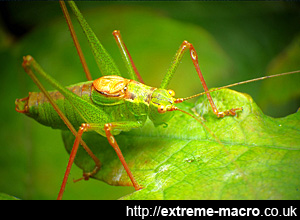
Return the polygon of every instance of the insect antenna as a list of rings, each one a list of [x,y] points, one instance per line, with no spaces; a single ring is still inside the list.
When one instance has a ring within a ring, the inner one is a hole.
[[[223,146],[222,142],[219,139],[204,123],[203,121],[202,121],[198,118],[190,113],[178,108],[178,107],[173,106],[172,109],[174,111],[179,111],[183,113],[188,115],[196,120],[211,134],[216,140],[219,144]],[[229,154],[228,150],[227,153]]]
[[[225,148],[224,146],[217,136],[205,125],[205,123],[195,116],[188,112],[178,108],[179,107],[173,106],[172,105],[172,110],[170,111],[179,111],[183,113],[188,115],[196,120],[211,134],[219,144]],[[226,152],[229,156],[229,152],[225,149]]]
[[[246,84],[248,83],[262,80],[275,77],[287,75],[298,73],[300,73],[300,70],[296,70],[298,71],[285,72],[285,73],[276,74],[268,76],[261,77],[244,81],[236,83],[235,83],[228,85],[217,88],[204,92],[191,96],[184,98],[179,98],[175,100],[175,103],[180,103],[187,100],[203,95],[207,93],[213,92],[219,90],[226,88],[233,87],[239,85]]]

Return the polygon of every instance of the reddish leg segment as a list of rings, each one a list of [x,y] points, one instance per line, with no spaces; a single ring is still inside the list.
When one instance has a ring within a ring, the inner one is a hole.
[[[205,92],[207,92],[209,91],[203,76],[200,69],[198,61],[198,56],[192,44],[186,41],[184,41],[182,45],[186,45],[190,50],[190,56],[192,60],[196,70],[200,79]],[[213,110],[214,114],[215,114],[219,117],[229,116],[229,115],[233,116],[236,115],[236,111],[238,110],[242,110],[242,108],[241,107],[237,108],[233,108],[229,110],[227,110],[223,112],[219,112],[213,101],[211,96],[210,93],[206,93],[208,99]]]
[[[200,69],[198,61],[198,57],[195,49],[192,44],[187,41],[184,41],[181,45],[174,58],[172,64],[167,73],[162,83],[161,84],[161,88],[165,89],[168,85],[170,80],[175,72],[187,48],[188,49],[190,50],[190,56],[200,79],[203,87],[205,91],[208,99],[213,110],[214,114],[215,114],[219,117],[229,116],[229,115],[233,116],[236,115],[236,111],[241,110],[243,109],[241,108],[233,108],[229,110],[227,110],[223,112],[219,112],[213,101],[213,100],[210,94],[207,86],[203,76]],[[184,101],[187,99],[179,98],[174,102],[179,103]]]
[[[91,75],[89,71],[88,67],[83,54],[79,43],[70,18],[67,8],[65,4],[66,3],[61,0],[59,1],[64,15],[70,31],[72,38],[78,54],[83,67],[84,71],[86,75],[87,80],[91,81],[92,79]]]
[[[49,94],[47,91],[33,72],[33,70],[38,74],[44,76],[45,74],[44,70],[41,68],[31,56],[30,56],[23,57],[23,61],[24,60],[22,65],[25,71],[32,79],[39,88],[45,95],[48,99],[50,103],[64,122],[71,132],[77,137],[77,133],[75,129],[71,123],[61,110],[60,110],[58,106],[51,96]],[[101,162],[100,161],[92,152],[83,140],[79,139],[78,145],[80,143],[87,152],[95,162],[95,166],[94,170],[89,173],[94,175],[99,170],[101,166]],[[90,175],[88,174],[84,174],[84,176]]]
[[[134,122],[122,122],[118,123],[116,122],[114,123],[108,123],[104,125],[104,130],[106,134],[107,138],[109,142],[116,152],[133,185],[136,190],[142,189],[141,188],[133,176],[127,164],[117,143],[114,137],[111,133],[112,128],[128,128],[138,127],[140,123]],[[80,127],[76,136],[72,150],[70,154],[69,160],[65,173],[62,185],[61,186],[60,191],[57,198],[58,200],[62,199],[63,194],[67,181],[70,171],[76,155],[80,141],[81,141],[82,135],[85,132],[92,131],[92,130],[96,131],[103,128],[101,125],[97,124],[93,124],[83,123]],[[98,170],[91,172],[91,176],[95,174]],[[89,178],[89,176],[86,177]]]
[[[142,78],[137,69],[129,52],[124,42],[121,37],[120,31],[119,30],[115,30],[113,33],[113,35],[121,52],[121,53],[127,69],[132,79],[137,80],[138,78],[139,82],[144,83]]]
[[[118,123],[108,123],[104,125],[104,129],[108,140],[111,146],[113,147],[119,158],[131,181],[135,189],[135,190],[139,190],[143,188],[141,187],[140,187],[132,174],[126,162],[118,145],[114,137],[111,133],[111,130],[114,128],[121,127],[116,124]]]
[[[70,155],[68,163],[63,180],[60,190],[58,195],[57,200],[61,200],[63,195],[68,178],[69,175],[76,155],[78,150],[79,144],[82,140],[81,138],[83,133],[91,129],[91,128],[90,124],[84,123],[80,126],[80,127],[77,133]],[[100,166],[96,166],[94,170],[92,172],[86,173],[83,174],[83,178],[79,179],[79,180],[83,179],[88,180],[89,178],[90,177],[94,175],[100,170]]]
[[[78,148],[83,132],[85,132],[89,127],[89,125],[87,124],[82,124],[76,136],[76,137],[72,150],[70,154],[69,160],[65,173],[61,187],[58,195],[57,200],[61,200],[64,192],[68,177],[73,163],[76,155],[77,153]]]

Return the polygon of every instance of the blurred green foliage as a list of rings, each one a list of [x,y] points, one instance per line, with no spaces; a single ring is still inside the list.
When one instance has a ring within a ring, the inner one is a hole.
[[[269,72],[276,73],[300,69],[299,54],[299,34],[300,8],[297,2],[175,2],[78,2],[78,6],[105,47],[115,60],[121,71],[125,71],[118,49],[111,34],[113,30],[119,29],[136,65],[147,84],[154,86],[159,85],[176,51],[184,39],[194,44],[199,56],[200,66],[209,87],[216,87],[265,75]],[[56,198],[69,156],[63,147],[60,132],[40,125],[28,118],[14,111],[14,99],[27,96],[28,91],[37,91],[37,88],[21,68],[22,56],[29,54],[33,56],[47,72],[64,85],[68,85],[85,80],[83,72],[68,30],[57,2],[0,2],[2,19],[0,25],[0,55],[2,84],[0,88],[2,97],[1,120],[2,129],[1,136],[2,146],[0,150],[0,191],[24,199],[52,199]],[[299,74],[281,86],[265,86],[265,81],[234,88],[239,91],[249,93],[268,116],[283,116],[295,112],[299,106],[299,87],[287,95],[284,102],[273,107],[264,96],[266,90],[282,94],[293,83],[299,82]],[[116,199],[132,191],[131,187],[113,187],[101,182],[92,180],[73,184],[71,180],[81,177],[81,171],[74,166],[64,198],[69,199]],[[185,56],[170,86],[180,98],[203,90],[189,57]],[[77,23],[73,22],[94,79],[100,75],[86,41]],[[274,62],[283,58],[292,60],[293,68],[275,68]],[[282,111],[276,111],[278,105]]]

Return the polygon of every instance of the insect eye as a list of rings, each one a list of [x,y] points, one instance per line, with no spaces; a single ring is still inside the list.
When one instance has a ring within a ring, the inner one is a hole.
[[[174,91],[170,89],[169,91],[168,89],[168,93],[173,97],[175,96],[175,92]]]
[[[165,113],[167,111],[165,106],[163,105],[159,105],[158,108],[158,112],[161,113]]]

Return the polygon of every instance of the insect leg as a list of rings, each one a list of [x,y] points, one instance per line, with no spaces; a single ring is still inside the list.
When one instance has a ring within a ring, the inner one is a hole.
[[[123,60],[130,75],[130,78],[137,81],[138,80],[139,82],[144,83],[142,78],[137,69],[129,52],[122,38],[119,30],[115,30],[114,32],[113,30],[113,35],[116,41],[122,55]]]
[[[87,80],[91,81],[92,79],[91,75],[86,62],[83,54],[79,43],[73,26],[72,22],[70,17],[66,6],[64,1],[61,0],[59,1],[64,15],[70,31],[72,38],[78,54],[83,67],[84,71],[86,75]]]
[[[104,75],[117,75],[121,76],[121,75],[115,63],[111,57],[100,42],[95,34],[86,21],[74,2],[72,1],[68,1],[68,2],[70,6],[81,26],[88,40],[98,66],[103,76]]]
[[[81,125],[76,135],[76,140],[75,138],[74,144],[71,151],[68,163],[63,180],[60,190],[58,195],[57,200],[61,200],[64,192],[68,177],[77,152],[79,144],[82,139],[81,139],[83,132],[85,132],[89,130],[90,129],[90,125],[85,123]]]
[[[186,51],[187,47],[186,41],[184,41],[181,45],[177,52],[176,53],[172,61],[171,65],[168,70],[166,74],[161,83],[160,88],[165,89],[166,89],[169,84],[169,83],[175,72],[183,56]]]
[[[45,95],[48,99],[50,103],[64,122],[71,132],[76,136],[77,133],[75,129],[71,123],[65,115],[60,109],[55,102],[48,92],[33,72],[32,69],[38,73],[39,74],[45,74],[43,70],[41,68],[31,56],[27,56],[23,58],[24,60],[22,65],[26,73],[31,77],[34,82],[38,87]],[[83,140],[79,140],[80,143],[94,161],[95,163],[95,168],[92,172],[92,173],[96,173],[100,168],[101,167],[101,163],[99,159],[95,156]]]
[[[207,92],[209,91],[203,76],[200,69],[198,61],[198,56],[195,49],[192,44],[186,41],[184,43],[185,45],[186,43],[190,50],[190,55],[196,70],[200,79],[205,92]],[[223,112],[219,112],[213,101],[211,96],[210,93],[206,93],[208,99],[213,110],[214,114],[215,114],[219,117],[229,116],[233,116],[236,115],[236,111],[241,110],[242,110],[242,107],[237,108],[233,108],[229,110],[227,110]]]
[[[141,126],[141,124],[137,122],[115,122],[111,123],[106,123],[104,126],[104,130],[106,134],[107,138],[109,142],[116,152],[133,185],[136,190],[142,189],[141,188],[133,176],[127,164],[117,143],[114,137],[111,133],[111,130],[115,128],[116,129],[127,130],[132,128],[136,128]],[[83,133],[89,131],[103,129],[103,124],[85,123],[83,123],[80,127],[75,139],[74,143],[66,170],[59,194],[57,198],[58,200],[62,199],[63,194],[72,165],[74,161],[78,148],[79,143],[81,139]]]
[[[34,82],[38,87],[45,95],[48,99],[50,103],[69,129],[73,134],[75,137],[77,133],[77,132],[71,123],[61,110],[59,108],[56,103],[53,99],[49,94],[48,92],[41,83],[32,70],[33,70],[38,74],[45,78],[47,81],[53,85],[57,85],[57,82],[51,82],[54,80],[48,75],[47,75],[37,62],[29,55],[25,57],[23,57],[23,61],[22,65],[26,73],[31,77]],[[96,167],[101,167],[101,163],[99,159],[96,157],[85,143],[84,141],[80,141],[81,144],[94,161],[96,165]]]
[[[111,146],[113,147],[117,154],[133,185],[136,191],[142,189],[142,187],[138,185],[138,184],[131,172],[126,162],[118,145],[114,137],[111,132],[114,129],[121,129],[136,128],[141,126],[141,124],[137,122],[132,122],[128,121],[130,122],[117,122],[107,123],[104,125],[104,129],[108,140]]]
[[[241,110],[243,109],[241,107],[237,108],[233,108],[229,110],[227,110],[223,112],[219,112],[213,101],[213,100],[210,94],[207,86],[203,76],[200,69],[198,61],[198,57],[195,49],[192,44],[187,41],[184,41],[181,45],[174,58],[171,66],[168,70],[166,75],[163,80],[160,87],[165,89],[168,85],[180,62],[187,48],[188,49],[190,50],[190,56],[200,79],[203,87],[206,93],[208,99],[213,110],[214,114],[215,114],[219,117],[229,116],[229,115],[233,116],[236,115],[236,111]],[[178,98],[177,103],[184,101],[184,99],[179,99]]]

